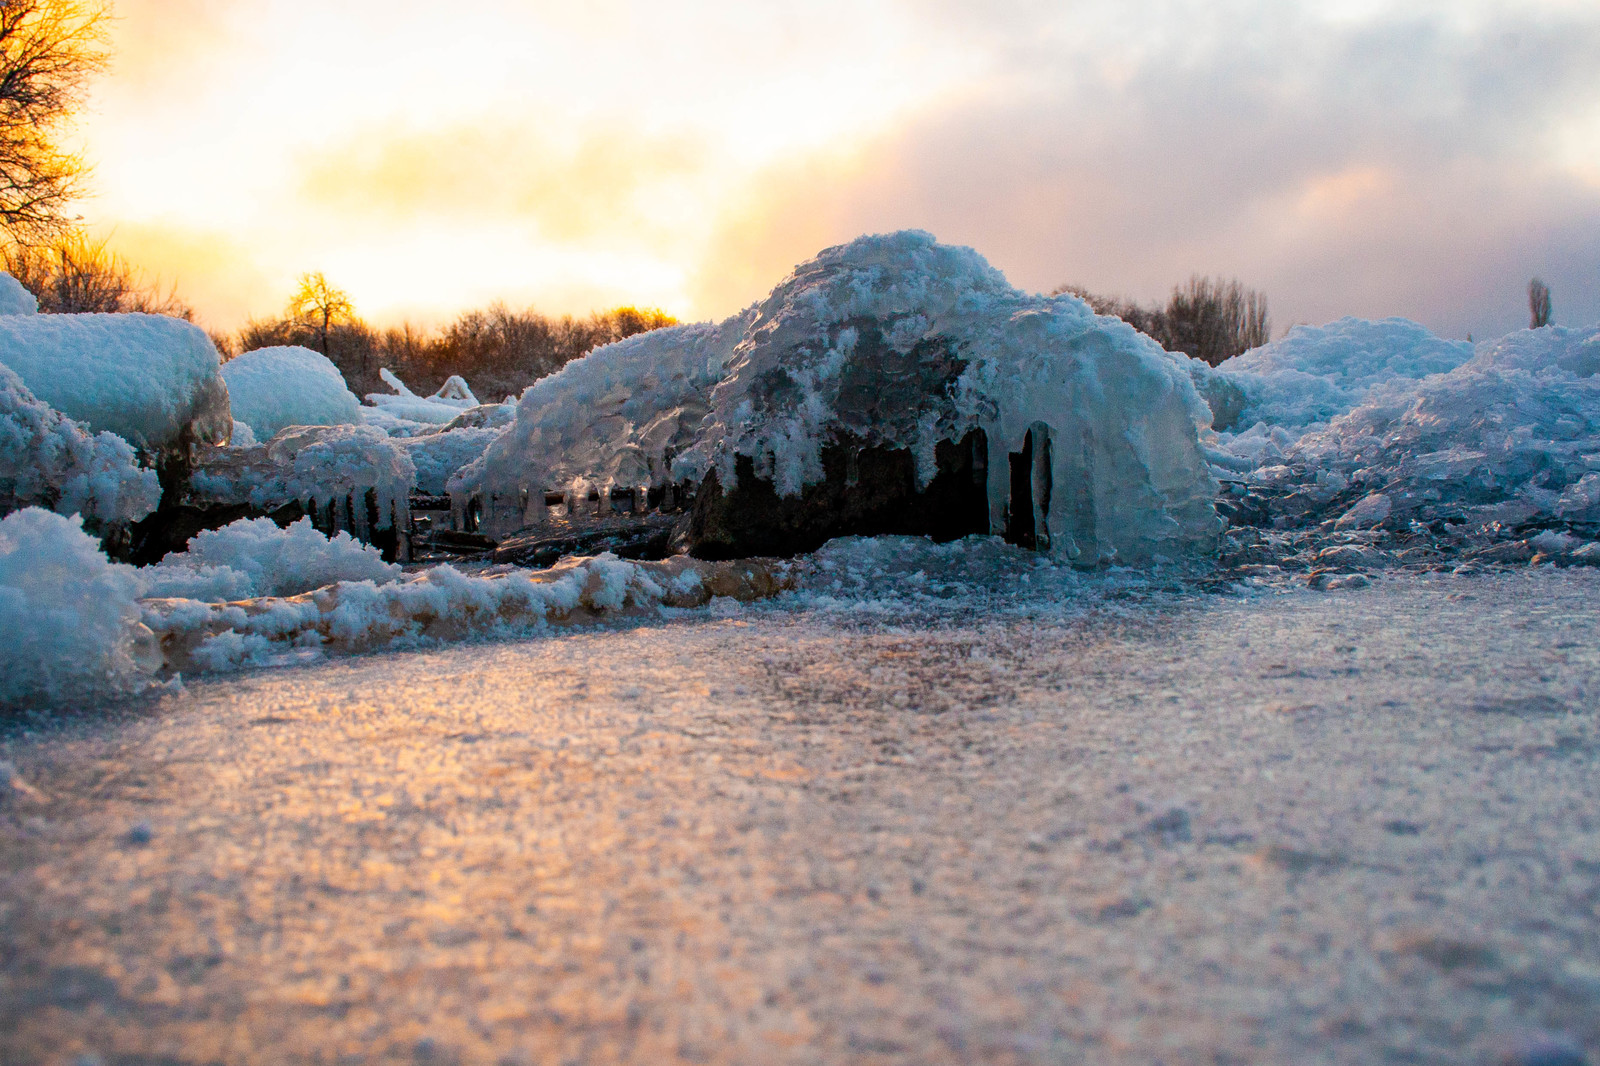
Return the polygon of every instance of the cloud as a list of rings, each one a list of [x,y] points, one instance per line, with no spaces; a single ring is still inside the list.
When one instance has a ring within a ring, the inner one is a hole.
[[[926,109],[895,132],[852,149],[792,161],[767,173],[723,220],[696,282],[697,303],[727,311],[760,294],[754,272],[772,282],[797,260],[858,233],[916,225],[977,248],[1026,288],[1072,282],[1153,300],[1193,272],[1234,275],[1270,293],[1280,325],[1344,314],[1407,314],[1454,334],[1509,329],[1522,319],[1521,289],[1530,273],[1542,272],[1566,302],[1567,321],[1600,318],[1600,192],[1587,177],[1558,163],[1550,145],[1563,124],[1600,106],[1600,11],[1577,4],[1398,6],[1337,22],[1289,4],[1138,4],[1112,19],[1105,4],[1025,11],[1039,21],[984,26],[992,73],[959,99]],[[975,6],[945,2],[924,9],[966,30]]]

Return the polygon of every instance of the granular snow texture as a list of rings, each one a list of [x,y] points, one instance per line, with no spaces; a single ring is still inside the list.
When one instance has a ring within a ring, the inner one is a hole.
[[[222,365],[221,373],[228,386],[234,418],[250,427],[255,440],[264,441],[288,426],[349,425],[361,423],[359,399],[349,391],[338,368],[323,354],[296,345],[264,348],[246,352]]]
[[[97,542],[82,531],[80,518],[68,518],[33,507],[0,518],[0,634],[0,707],[103,700],[129,694],[147,685],[147,676],[161,665],[160,652],[149,630],[141,625],[136,598],[142,591],[133,568],[109,563]]]
[[[0,361],[14,370],[37,398],[94,431],[109,431],[145,450],[160,451],[191,443],[227,441],[232,425],[227,389],[219,372],[220,359],[207,333],[191,323],[162,315],[136,314],[92,314],[0,315]]]
[[[130,444],[110,432],[93,433],[36,399],[11,369],[0,364],[0,512],[32,505],[49,508],[63,514],[79,514],[103,523],[137,521],[154,511],[162,493],[155,472],[140,467]]]
[[[305,592],[341,581],[387,583],[399,577],[401,567],[384,562],[379,550],[339,531],[329,539],[305,517],[282,529],[268,518],[242,519],[218,529],[202,532],[191,540],[185,552],[169,555],[156,566],[139,571],[145,582],[144,597],[179,597],[211,601],[237,600],[257,596],[286,596]]]

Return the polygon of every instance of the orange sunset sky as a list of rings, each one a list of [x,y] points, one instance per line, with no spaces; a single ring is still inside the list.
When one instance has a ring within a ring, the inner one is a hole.
[[[176,287],[209,327],[231,328],[281,307],[301,271],[324,270],[370,320],[433,322],[494,299],[567,313],[627,302],[661,306],[684,318],[722,317],[763,294],[797,261],[862,232],[917,226],[979,250],[1025,289],[1067,282],[1153,301],[1193,272],[1235,276],[1270,295],[1276,324],[1402,313],[1449,335],[1501,333],[1524,322],[1522,287],[1533,273],[1549,280],[1561,324],[1600,319],[1600,3],[1569,0],[1299,3],[1288,0],[701,2],[474,0],[118,0],[112,71],[97,83],[79,132],[96,172],[80,213],[132,261]]]

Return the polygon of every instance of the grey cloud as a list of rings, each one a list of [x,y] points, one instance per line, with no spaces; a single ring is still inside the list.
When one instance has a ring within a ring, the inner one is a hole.
[[[846,239],[858,232],[913,224],[977,248],[1029,288],[1069,281],[1150,299],[1194,271],[1234,274],[1270,293],[1279,325],[1343,314],[1405,314],[1452,334],[1501,332],[1522,323],[1521,288],[1530,273],[1542,273],[1556,292],[1558,322],[1600,320],[1600,191],[1551,161],[1551,136],[1560,123],[1600,108],[1600,10],[1529,5],[1450,9],[1397,5],[1375,20],[1337,26],[1285,4],[1145,3],[1108,24],[1105,5],[1027,5],[1013,22],[972,22],[972,7],[948,2],[917,5],[924,16],[975,36],[992,55],[993,77],[963,101],[924,113],[848,161],[818,157],[769,176],[757,198],[726,227],[706,272],[705,294],[730,301],[730,260],[783,268],[817,249],[798,242]]]

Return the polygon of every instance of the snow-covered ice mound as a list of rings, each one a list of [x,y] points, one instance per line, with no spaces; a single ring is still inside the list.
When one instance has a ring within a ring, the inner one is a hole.
[[[107,431],[92,435],[77,423],[37,400],[13,371],[0,364],[0,515],[31,505],[44,507],[65,514],[78,514],[101,523],[137,521],[154,511],[162,493],[155,472],[139,467],[133,449],[125,440]]]
[[[133,568],[109,563],[96,541],[82,530],[80,520],[29,507],[0,519],[0,633],[0,707],[110,698],[140,689],[161,665],[161,652],[150,630],[142,625],[136,600],[141,586]]]
[[[1235,425],[1246,430],[1258,422],[1292,428],[1327,422],[1365,402],[1374,389],[1396,383],[1407,385],[1430,375],[1449,372],[1474,357],[1472,344],[1441,339],[1415,322],[1400,318],[1371,321],[1347,317],[1323,326],[1295,326],[1283,339],[1244,353],[1220,364],[1216,371],[1241,386],[1247,401]],[[1217,430],[1235,428],[1218,424]]]
[[[265,440],[288,426],[352,425],[362,423],[359,400],[349,391],[338,368],[323,354],[301,346],[279,346],[248,351],[222,365],[221,373],[227,384],[234,418],[249,426],[255,441]]]
[[[185,552],[168,555],[157,566],[141,569],[145,596],[186,598],[213,601],[237,600],[257,596],[288,596],[344,581],[371,581],[381,585],[399,578],[401,567],[383,561],[380,551],[340,531],[329,539],[303,518],[282,529],[267,518],[241,519],[219,529],[202,532],[193,538]]]
[[[525,524],[524,507],[543,506],[544,492],[587,493],[589,488],[659,488],[673,480],[672,459],[691,445],[708,411],[710,392],[724,375],[734,347],[742,338],[750,317],[747,312],[720,323],[675,326],[639,334],[599,348],[535,383],[520,397],[514,425],[487,449],[482,461],[466,467],[449,486],[453,496],[482,492],[486,520],[498,533],[510,532]]]
[[[111,431],[142,450],[163,451],[201,443],[226,442],[233,426],[227,388],[220,373],[220,359],[207,333],[190,323],[163,315],[135,314],[0,314],[0,361],[14,370],[37,398],[95,431]]]
[[[1212,417],[1185,370],[1154,342],[1115,318],[1100,317],[1073,295],[1047,298],[1022,293],[973,250],[940,245],[929,234],[912,231],[864,238],[826,251],[798,268],[757,309],[693,446],[675,468],[698,478],[714,470],[721,487],[736,484],[739,456],[782,497],[794,497],[824,480],[823,451],[830,444],[906,450],[914,457],[919,490],[935,477],[937,446],[981,429],[986,440],[989,531],[1000,534],[1020,505],[1009,455],[1034,455],[1032,522],[1056,553],[1081,562],[1142,561],[1215,545],[1219,526],[1212,504],[1215,486],[1199,447],[1195,428]]]
[[[409,512],[409,497],[416,480],[416,468],[402,444],[372,426],[293,427],[254,447],[207,450],[190,479],[190,502],[201,505],[246,503],[267,513],[295,501],[305,505],[307,512],[332,517],[335,528],[366,536],[374,529],[388,529]],[[376,519],[368,514],[369,492]]]
[[[1493,521],[1515,524],[1536,519],[1600,524],[1600,325],[1579,329],[1555,327],[1523,331],[1481,346],[1474,358],[1449,372],[1417,382],[1410,389],[1387,391],[1297,442],[1280,468],[1261,471],[1265,478],[1305,480],[1319,476],[1323,484],[1387,497],[1392,523],[1416,514],[1452,518],[1474,524]]]
[[[37,299],[21,283],[8,273],[0,271],[0,315],[31,315],[37,313]]]
[[[782,501],[768,510],[826,510],[805,493],[828,479],[826,451],[891,452],[912,457],[915,485],[884,490],[919,495],[940,475],[940,448],[967,447],[979,430],[986,450],[964,475],[982,478],[977,528],[998,534],[1019,522],[1011,511],[1030,512],[1039,545],[1085,563],[1144,560],[1214,545],[1220,527],[1211,501],[1215,488],[1196,433],[1212,416],[1180,362],[1118,319],[1098,317],[1075,296],[1047,298],[1022,293],[971,249],[939,245],[930,234],[909,231],[858,239],[802,264],[760,305],[723,323],[656,331],[601,348],[533,386],[522,397],[515,426],[451,484],[453,496],[481,490],[490,533],[504,533],[536,520],[546,491],[656,488],[686,480],[733,498],[743,464]],[[1007,455],[1033,466],[1031,499],[1013,500],[1017,485]],[[827,529],[826,515],[817,529],[775,543],[797,543],[861,529]],[[892,499],[870,521],[896,507]]]

